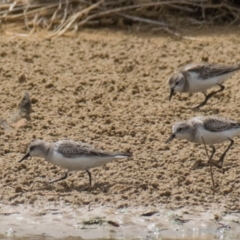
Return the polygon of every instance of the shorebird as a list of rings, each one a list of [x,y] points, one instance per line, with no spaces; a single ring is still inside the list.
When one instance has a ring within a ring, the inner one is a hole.
[[[92,180],[91,173],[89,169],[101,166],[106,164],[116,159],[126,158],[131,156],[133,154],[127,152],[123,153],[111,153],[96,149],[91,146],[81,142],[77,142],[70,140],[66,140],[58,141],[53,143],[49,143],[42,140],[35,140],[30,144],[28,152],[25,154],[19,162],[21,162],[31,156],[43,158],[47,161],[53,164],[61,167],[68,170],[63,177],[53,180],[48,183],[53,183],[67,178],[69,172],[73,171],[84,170],[88,173],[90,186],[92,185]]]
[[[175,123],[172,127],[172,133],[170,137],[166,141],[167,144],[175,138],[185,139],[191,142],[203,144],[205,143],[210,145],[213,150],[210,157],[208,162],[212,162],[211,161],[216,151],[216,150],[213,144],[221,143],[225,141],[230,141],[230,143],[226,150],[223,153],[218,161],[214,165],[219,168],[222,168],[223,162],[226,154],[234,143],[233,138],[238,135],[240,135],[240,122],[238,122],[219,117],[215,116],[200,116],[198,117],[194,117],[188,120]]]
[[[194,108],[199,108],[203,106],[207,103],[209,99],[217,93],[223,91],[225,87],[222,84],[236,72],[240,69],[240,65],[222,65],[202,63],[203,64],[191,64],[187,65],[175,74],[171,76],[168,80],[168,84],[170,88],[170,94],[169,99],[170,101],[175,92],[186,93],[193,93],[202,92],[205,97],[204,101]],[[221,88],[208,94],[207,95],[206,91],[214,86],[218,86]]]

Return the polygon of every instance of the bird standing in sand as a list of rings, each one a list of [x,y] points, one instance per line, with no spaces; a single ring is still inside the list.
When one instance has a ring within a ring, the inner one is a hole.
[[[223,162],[226,154],[234,143],[233,138],[238,135],[240,135],[240,122],[238,122],[215,116],[207,116],[203,117],[194,117],[188,120],[175,123],[172,128],[172,133],[169,139],[165,142],[168,143],[174,139],[174,138],[185,139],[191,142],[203,144],[210,144],[213,150],[211,155],[209,159],[209,163],[212,159],[214,154],[215,154],[216,150],[213,144],[221,143],[225,141],[230,141],[230,143],[226,150],[223,153],[218,161],[214,165],[219,168],[222,168]]]
[[[21,162],[31,156],[43,158],[47,161],[53,164],[61,167],[68,170],[65,175],[55,180],[50,181],[50,183],[54,183],[67,178],[69,172],[73,171],[84,170],[88,173],[90,186],[92,185],[92,181],[91,174],[89,170],[91,168],[99,167],[116,159],[120,159],[129,157],[133,154],[129,153],[110,153],[95,149],[91,146],[81,142],[77,142],[70,140],[66,140],[58,141],[54,143],[49,143],[42,140],[34,140],[30,145],[28,151],[19,162]]]
[[[205,97],[204,101],[194,108],[199,108],[205,105],[209,99],[217,93],[223,91],[225,87],[221,84],[233,75],[237,71],[240,69],[240,65],[224,65],[210,64],[204,63],[202,64],[190,64],[183,67],[180,71],[173,75],[168,79],[168,84],[170,88],[170,94],[169,99],[170,101],[175,92],[186,93],[191,93],[202,92]],[[212,93],[207,94],[206,91],[214,86],[219,86],[220,88],[219,90],[211,92]]]

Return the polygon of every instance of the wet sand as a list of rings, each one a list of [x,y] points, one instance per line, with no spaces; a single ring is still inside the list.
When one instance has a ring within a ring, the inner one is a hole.
[[[220,211],[238,211],[240,206],[239,200],[240,194],[240,167],[238,154],[240,149],[240,140],[236,137],[234,146],[227,155],[222,170],[214,168],[214,176],[217,187],[213,193],[209,167],[202,167],[202,162],[207,162],[204,147],[177,140],[168,145],[164,143],[171,132],[171,127],[174,122],[197,115],[211,115],[216,114],[236,120],[240,120],[239,72],[225,83],[226,90],[212,98],[207,106],[198,112],[193,112],[189,107],[194,106],[203,99],[203,94],[187,95],[176,95],[171,102],[168,101],[169,90],[166,84],[167,79],[174,70],[191,61],[200,62],[205,59],[211,62],[228,64],[240,62],[239,31],[237,27],[225,28],[213,27],[205,29],[191,28],[186,34],[194,39],[181,39],[163,34],[152,34],[111,30],[84,30],[75,37],[64,37],[54,40],[45,40],[36,35],[29,38],[6,36],[0,38],[1,118],[7,120],[12,116],[24,92],[28,91],[32,100],[32,108],[31,119],[14,129],[0,129],[0,177],[1,181],[0,200],[2,204],[17,206],[29,204],[38,210],[46,204],[56,204],[60,202],[74,206],[83,207],[92,204],[99,207],[113,206],[117,209],[128,208],[156,208],[173,209],[201,207],[203,211],[211,210],[214,205]],[[92,169],[93,187],[88,187],[88,177],[85,172],[71,173],[67,179],[49,186],[48,181],[63,175],[65,171],[48,163],[42,159],[32,158],[20,164],[18,162],[26,151],[28,145],[34,138],[41,138],[47,141],[55,141],[61,139],[71,139],[85,142],[108,151],[133,151],[133,157],[127,160],[116,161],[103,167]],[[217,146],[216,161],[228,143]]]
[[[184,240],[191,239],[199,240],[222,239],[239,239],[240,235],[239,221],[240,213],[233,213],[229,214],[225,212],[220,213],[216,206],[214,210],[203,212],[203,208],[193,208],[173,210],[158,208],[126,208],[118,209],[109,206],[99,207],[92,206],[90,207],[77,207],[64,204],[52,205],[49,204],[37,209],[30,205],[12,206],[11,207],[1,206],[0,219],[1,223],[0,228],[0,232],[9,238],[16,239],[14,236],[18,237],[17,239],[26,238],[42,240],[51,239],[73,240],[80,239],[159,239],[167,240],[168,239],[180,239]],[[218,211],[219,215],[213,213]]]

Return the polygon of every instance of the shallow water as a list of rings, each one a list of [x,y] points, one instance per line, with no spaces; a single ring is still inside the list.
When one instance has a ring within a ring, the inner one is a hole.
[[[197,208],[173,210],[166,209],[129,208],[121,209],[117,209],[113,207],[96,207],[92,206],[86,207],[75,207],[60,205],[50,205],[42,207],[21,206],[1,206],[0,225],[0,229],[1,239],[37,239],[41,240],[50,239],[142,239],[194,239],[198,240],[203,239],[240,239],[240,213],[233,213],[219,212],[216,208],[203,213],[201,209]]]

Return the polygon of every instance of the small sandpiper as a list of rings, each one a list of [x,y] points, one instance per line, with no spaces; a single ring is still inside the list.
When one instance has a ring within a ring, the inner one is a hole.
[[[213,162],[216,167],[222,168],[223,162],[226,154],[233,144],[235,142],[231,139],[240,134],[240,122],[238,122],[219,117],[215,116],[200,116],[198,117],[194,117],[188,120],[175,123],[172,128],[172,133],[170,137],[166,142],[167,143],[174,139],[174,138],[185,139],[191,142],[203,144],[205,143],[211,145],[213,150],[208,162],[212,162],[211,161],[216,150],[213,144],[221,143],[225,141],[230,141],[230,143],[226,150],[224,151],[219,160],[215,163]]]
[[[205,97],[204,101],[194,108],[196,109],[205,105],[209,99],[217,93],[223,91],[225,87],[221,84],[233,75],[237,71],[240,69],[240,65],[222,65],[203,63],[201,64],[191,64],[187,65],[175,74],[171,76],[168,80],[168,84],[170,88],[170,95],[169,99],[170,101],[175,92],[186,93],[191,93],[202,92]],[[206,91],[216,85],[217,85],[221,88],[208,94],[207,95]]]
[[[67,178],[69,172],[73,171],[84,170],[88,173],[90,186],[92,185],[92,178],[89,169],[101,166],[106,164],[116,159],[126,158],[131,156],[133,154],[127,152],[123,153],[111,153],[96,149],[91,146],[81,142],[77,142],[70,140],[66,140],[58,141],[53,143],[49,143],[42,140],[34,140],[30,145],[28,151],[19,162],[21,162],[31,156],[43,158],[47,161],[53,164],[61,167],[68,170],[63,177],[53,180],[48,183],[53,183]]]

